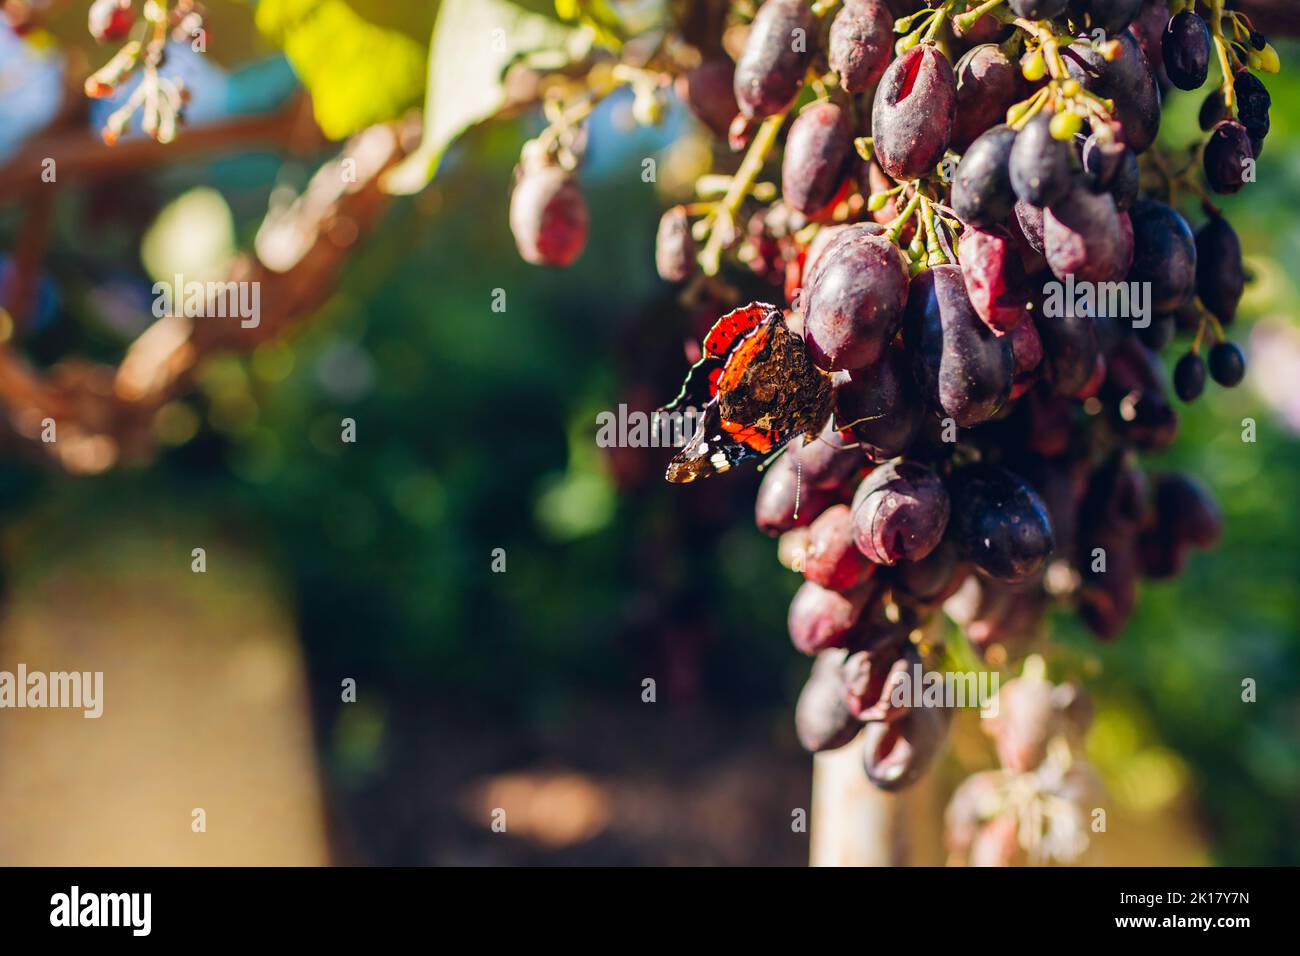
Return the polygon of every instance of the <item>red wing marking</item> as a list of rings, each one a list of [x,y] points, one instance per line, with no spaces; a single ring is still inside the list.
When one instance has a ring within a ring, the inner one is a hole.
[[[763,349],[771,330],[771,325],[764,325],[749,333],[729,355],[717,384],[717,390],[728,391],[738,386],[745,372],[755,357]]]
[[[756,302],[732,311],[718,319],[703,341],[703,351],[706,356],[722,357],[733,347],[738,339],[754,330],[773,313],[780,314],[779,310],[770,304]]]
[[[765,454],[771,451],[780,440],[778,433],[773,430],[749,426],[724,419],[720,421],[722,429],[730,435],[736,442],[746,445],[759,452]]]

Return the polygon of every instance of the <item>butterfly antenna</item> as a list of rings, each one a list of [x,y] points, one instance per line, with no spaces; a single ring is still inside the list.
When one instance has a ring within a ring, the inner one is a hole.
[[[783,447],[767,457],[757,466],[756,470],[763,471],[773,463],[786,449]]]
[[[862,417],[848,423],[841,425],[836,421],[836,430],[850,429],[861,423],[878,420],[887,416],[883,413],[882,414]]]
[[[796,491],[793,517],[795,521],[798,521],[801,496],[801,460],[797,456],[795,460],[796,468]]]

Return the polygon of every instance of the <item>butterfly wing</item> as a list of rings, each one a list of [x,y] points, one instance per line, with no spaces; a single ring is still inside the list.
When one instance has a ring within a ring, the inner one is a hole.
[[[681,410],[690,407],[701,408],[717,394],[719,381],[730,354],[740,341],[762,325],[781,315],[780,310],[769,304],[756,302],[732,311],[718,319],[702,342],[702,357],[689,370],[682,388],[677,396],[660,410],[664,412]]]
[[[667,480],[674,483],[689,483],[699,478],[728,472],[731,468],[749,461],[763,458],[771,449],[771,442],[758,430],[722,420],[717,404],[715,400],[706,406],[699,426],[687,444],[670,461],[666,475]]]

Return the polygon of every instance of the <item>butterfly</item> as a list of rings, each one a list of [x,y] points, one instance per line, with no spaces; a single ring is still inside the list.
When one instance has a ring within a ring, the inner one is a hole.
[[[720,317],[703,340],[701,359],[690,369],[679,395],[655,415],[701,408],[701,420],[688,442],[672,459],[665,474],[668,482],[683,483],[725,472],[745,462],[773,455],[796,437],[818,435],[831,416],[834,403],[831,377],[813,364],[802,338],[788,328],[782,311],[771,304],[755,302]]]

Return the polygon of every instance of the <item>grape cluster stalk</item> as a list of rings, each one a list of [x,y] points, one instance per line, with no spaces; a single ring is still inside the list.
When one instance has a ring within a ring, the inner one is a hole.
[[[960,644],[995,669],[1014,666],[1041,640],[1049,607],[1067,604],[1101,641],[1119,637],[1134,610],[1139,580],[1177,576],[1194,550],[1215,545],[1223,528],[1215,502],[1193,476],[1144,468],[1141,456],[1168,448],[1178,434],[1178,404],[1198,400],[1208,381],[1234,388],[1246,374],[1244,353],[1227,338],[1247,279],[1239,238],[1212,197],[1249,188],[1269,130],[1270,95],[1260,77],[1280,70],[1278,54],[1247,16],[1220,0],[769,0],[729,10],[722,38],[678,37],[638,75],[643,90],[674,90],[719,142],[718,164],[735,171],[702,177],[694,200],[664,213],[654,256],[661,276],[697,299],[738,271],[754,272],[788,303],[785,318],[835,389],[832,417],[767,461],[756,504],[757,527],[778,539],[778,558],[804,579],[790,606],[788,624],[794,647],[815,660],[795,713],[798,738],[814,753],[860,741],[866,775],[880,789],[898,790],[923,775],[944,743],[953,713],[896,692],[918,668],[938,672]],[[1006,862],[1033,843],[1040,860],[1045,806],[1065,820],[1095,789],[1077,752],[1082,694],[1050,685],[1036,656],[1032,669],[1003,688],[1008,714],[994,732],[1004,769],[971,779],[949,811],[955,850],[981,862]],[[514,195],[537,206],[516,223],[516,240],[529,260],[566,264],[587,224],[566,156],[543,157],[532,142]],[[1181,150],[1157,144],[1164,100],[1174,91],[1205,91],[1198,124]],[[957,625],[949,641],[927,638],[940,613]],[[1073,859],[1080,843],[1071,837],[1045,856]],[[1027,756],[1006,739],[1031,738]]]

